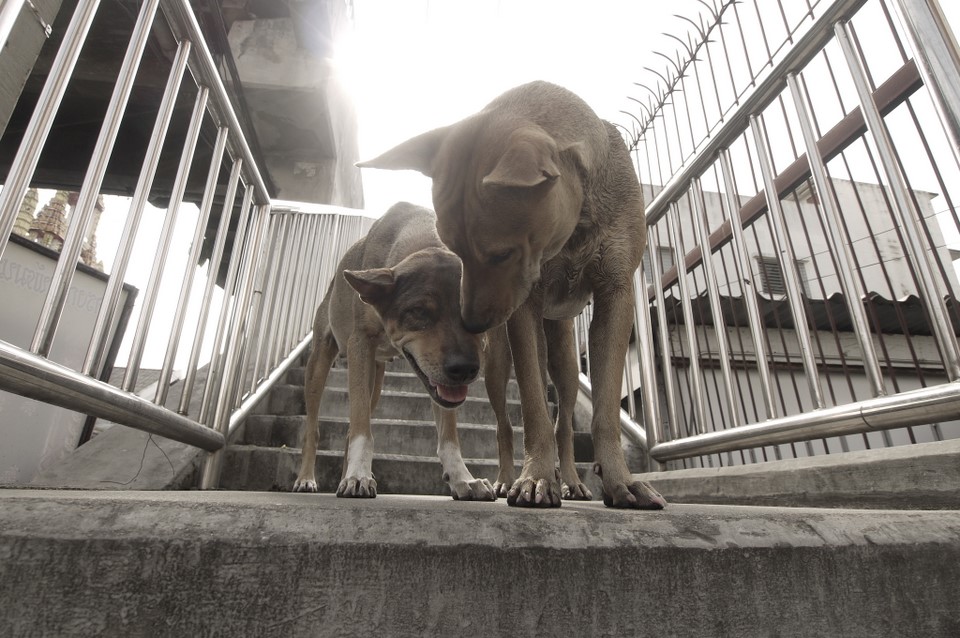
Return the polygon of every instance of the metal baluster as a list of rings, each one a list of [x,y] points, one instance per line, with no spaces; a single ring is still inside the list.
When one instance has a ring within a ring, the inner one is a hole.
[[[233,163],[221,212],[220,222],[212,251],[208,263],[207,279],[204,290],[197,328],[194,337],[183,383],[184,387],[179,406],[179,413],[187,415],[197,375],[203,340],[208,322],[212,299],[216,285],[236,200],[236,193],[243,164],[242,158],[237,158]],[[224,294],[224,304],[228,300]]]
[[[894,204],[893,209],[894,216],[906,239],[905,252],[919,280],[921,299],[931,318],[932,329],[944,359],[947,376],[952,381],[960,380],[960,346],[944,303],[945,295],[939,282],[935,276],[933,267],[917,221],[920,216],[913,203],[886,125],[875,104],[860,55],[852,45],[849,23],[840,22],[835,25],[835,35],[843,51],[859,96],[861,110],[877,149]]]
[[[208,97],[208,91],[202,87],[197,96],[194,107],[172,192],[159,243],[142,303],[140,316],[133,340],[122,387],[128,391],[134,391],[138,372],[155,306],[164,267],[171,245],[177,217],[187,183]]]
[[[84,236],[88,230],[94,209],[139,66],[149,36],[159,0],[147,0],[142,6],[132,33],[92,156],[71,215],[61,251],[31,344],[31,350],[42,356],[49,355],[81,252]]]
[[[873,396],[884,396],[886,392],[876,351],[863,307],[864,292],[859,280],[853,275],[857,268],[857,263],[850,238],[845,232],[839,211],[835,204],[835,194],[819,151],[812,121],[811,110],[796,75],[788,74],[786,79],[795,104],[813,181],[819,202],[818,210],[827,233],[825,239],[838,264],[837,274],[842,291],[847,300],[847,305],[856,338],[862,352],[864,371],[871,385]]]
[[[763,181],[769,216],[774,230],[773,238],[789,293],[787,297],[794,325],[808,386],[815,409],[824,408],[823,394],[818,371],[814,359],[809,327],[806,320],[806,316],[799,293],[801,289],[794,265],[796,261],[793,249],[786,232],[786,225],[781,204],[775,184],[771,155],[766,143],[766,132],[761,116],[751,115],[750,120],[750,127],[753,133]]]
[[[670,333],[667,322],[664,292],[661,285],[663,274],[661,266],[659,253],[661,247],[658,243],[655,255],[653,251],[650,252],[651,276],[655,299],[655,306],[658,321],[661,353],[661,370],[667,402],[668,422],[671,439],[680,438],[679,426],[680,420],[678,408],[673,366],[671,354]],[[674,242],[679,242],[679,238],[675,238]],[[661,438],[658,442],[665,440]],[[680,271],[678,266],[678,276]],[[646,299],[650,299],[647,294]]]
[[[770,356],[763,334],[765,329],[758,306],[742,225],[739,213],[740,208],[735,189],[735,184],[729,149],[723,149],[719,155],[725,186],[725,195],[730,216],[731,238],[732,247],[744,281],[743,297],[747,311],[750,330],[767,418],[776,418],[778,414],[774,397],[769,362]]]

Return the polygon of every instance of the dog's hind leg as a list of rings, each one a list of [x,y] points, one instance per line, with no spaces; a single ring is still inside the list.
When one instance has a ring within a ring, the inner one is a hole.
[[[463,460],[457,430],[457,409],[448,409],[431,402],[438,431],[438,446],[437,451],[441,462],[443,479],[449,487],[454,500],[477,500],[494,501],[498,497],[492,484],[486,479],[475,479],[466,466]]]
[[[505,324],[489,331],[487,335],[488,343],[484,358],[484,382],[490,404],[495,414],[497,425],[497,437],[499,466],[498,475],[493,486],[497,495],[504,498],[514,482],[516,477],[514,457],[513,432],[512,424],[506,408],[506,390],[512,365]]]
[[[358,326],[350,336],[347,343],[350,421],[347,437],[342,478],[337,490],[337,496],[372,498],[376,497],[376,483],[372,471],[373,449],[373,439],[371,430],[370,409],[373,402],[373,393],[377,385],[376,378],[375,339],[365,334],[363,328]]]
[[[313,346],[305,371],[304,392],[306,411],[303,433],[301,467],[292,489],[296,492],[317,492],[318,488],[315,476],[315,465],[317,445],[319,434],[319,407],[329,371],[338,352],[338,348],[332,333],[320,334]]]
[[[573,323],[573,319],[557,320],[544,320],[544,329],[546,334],[548,366],[551,380],[557,389],[559,404],[559,412],[555,431],[558,450],[561,479],[561,494],[564,499],[575,500],[592,500],[592,493],[582,482],[576,470],[573,445],[573,414],[578,392],[578,365]]]

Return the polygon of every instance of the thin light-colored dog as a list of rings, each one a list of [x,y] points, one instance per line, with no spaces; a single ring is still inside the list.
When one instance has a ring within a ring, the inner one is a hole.
[[[462,459],[457,431],[456,407],[467,398],[468,385],[477,378],[481,365],[482,335],[469,332],[463,327],[459,303],[461,261],[439,241],[433,211],[405,203],[398,203],[377,220],[366,235],[347,251],[314,318],[314,342],[305,375],[306,418],[301,468],[292,490],[303,492],[316,492],[315,468],[320,402],[330,368],[339,352],[347,354],[350,418],[342,476],[336,495],[344,497],[376,497],[377,484],[372,472],[373,446],[370,417],[380,397],[386,362],[403,355],[430,395],[438,431],[438,451],[444,478],[455,500],[496,500],[496,494],[488,479],[474,479]]]
[[[571,319],[593,298],[594,311],[589,333],[594,415],[591,426],[595,453],[595,470],[601,476],[604,502],[611,507],[661,509],[666,502],[649,484],[634,480],[626,464],[620,442],[619,419],[621,381],[634,308],[633,274],[639,265],[646,241],[642,192],[625,144],[613,125],[600,119],[582,99],[562,87],[535,81],[507,91],[480,112],[454,124],[419,135],[359,166],[417,170],[432,178],[440,239],[462,259],[461,310],[466,328],[478,334],[506,321],[520,393],[524,426],[525,462],[507,497],[510,504],[525,506],[560,506],[561,490],[556,471],[558,451],[547,411],[541,373],[544,341],[560,351],[554,383],[575,388],[577,373],[575,351],[564,345],[573,339]],[[560,468],[572,467],[572,450],[559,450]]]

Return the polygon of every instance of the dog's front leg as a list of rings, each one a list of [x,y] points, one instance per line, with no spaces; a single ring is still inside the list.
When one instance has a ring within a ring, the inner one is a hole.
[[[595,309],[589,332],[593,410],[592,431],[595,454],[595,470],[602,480],[603,499],[606,506],[623,508],[662,509],[667,501],[646,482],[634,481],[627,467],[621,446],[619,421],[620,395],[625,358],[631,330],[633,300],[632,287],[595,295]]]
[[[508,504],[529,507],[559,507],[561,503],[560,487],[556,469],[557,449],[551,421],[547,408],[545,388],[538,345],[543,328],[542,315],[535,300],[531,298],[517,309],[508,321],[508,333],[521,400],[521,408],[524,424],[524,463],[520,476],[514,483],[507,496]]]
[[[487,331],[488,344],[484,356],[484,382],[490,404],[495,414],[497,425],[497,435],[499,466],[494,488],[498,496],[506,497],[516,478],[514,462],[513,428],[506,406],[506,394],[512,363],[505,324]]]
[[[479,500],[492,501],[496,500],[497,495],[492,484],[486,479],[475,479],[466,466],[463,460],[457,430],[456,409],[447,409],[431,402],[438,431],[438,445],[437,452],[440,459],[443,473],[442,477],[449,487],[454,500]]]
[[[578,376],[578,359],[572,318],[564,320],[544,320],[544,326],[548,353],[547,357],[550,377],[557,390],[559,405],[559,412],[556,427],[556,437],[560,467],[562,498],[570,500],[591,500],[593,495],[580,479],[576,470],[573,445],[573,415],[579,389]]]
[[[375,344],[358,328],[351,334],[347,344],[350,421],[347,437],[342,479],[337,490],[337,496],[375,498],[377,484],[372,472],[373,442],[370,424],[372,397],[376,383]]]

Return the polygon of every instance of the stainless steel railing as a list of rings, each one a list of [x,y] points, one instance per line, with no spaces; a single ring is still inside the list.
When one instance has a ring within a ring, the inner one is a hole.
[[[62,247],[29,345],[14,345],[0,339],[0,389],[157,434],[213,452],[204,468],[203,487],[216,486],[225,438],[310,344],[313,313],[343,251],[365,232],[372,220],[349,209],[272,202],[188,0],[148,0],[141,2],[98,138],[69,219]],[[74,369],[50,360],[85,238],[124,119],[135,78],[159,20],[176,40],[166,83],[82,365]],[[4,251],[81,52],[99,8],[98,0],[78,1],[0,194],[0,257]],[[177,106],[190,114],[165,210],[149,212],[164,215],[147,284],[138,299],[139,307],[124,374],[118,388],[100,379],[121,307],[121,292],[142,221],[156,192],[155,179]],[[154,396],[145,398],[135,392],[149,338],[161,317],[171,318]],[[185,254],[174,246],[175,230],[186,208],[197,209],[192,238]],[[196,158],[209,158],[201,195],[191,200],[187,189]],[[160,283],[178,273],[182,269],[174,306],[161,308]],[[178,396],[171,396],[173,374],[179,354],[188,355]],[[202,247],[208,232],[214,237],[205,272],[200,267]],[[20,3],[4,3],[1,26],[16,16]],[[205,129],[213,142],[203,152]]]
[[[636,83],[644,92],[623,129],[647,192],[648,254],[636,283],[638,301],[635,339],[625,372],[626,411],[634,440],[645,442],[652,458],[670,468],[735,464],[960,437],[958,278],[948,244],[960,237],[957,192],[960,51],[936,0],[840,0],[759,2],[714,2],[703,14],[662,69],[648,69],[653,80]]]

